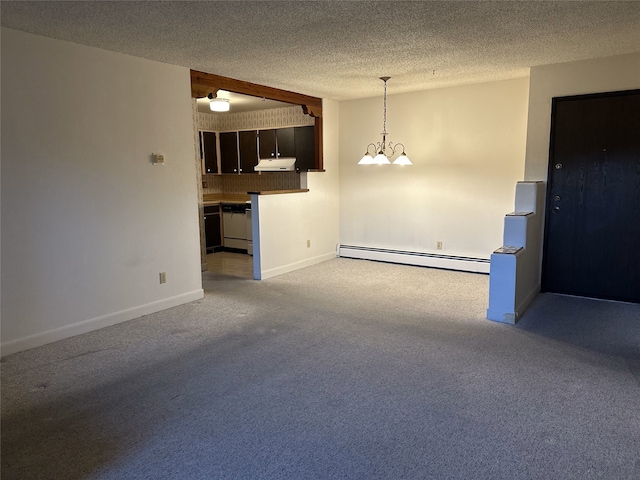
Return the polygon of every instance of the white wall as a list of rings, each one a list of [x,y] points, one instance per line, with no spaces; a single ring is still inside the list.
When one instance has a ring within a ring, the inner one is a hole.
[[[549,152],[551,109],[552,98],[575,95],[635,89],[640,88],[640,52],[636,53],[560,64],[531,67],[525,171],[525,180],[547,180],[547,175]]]
[[[368,143],[381,141],[382,126],[382,97],[340,102],[340,244],[446,254],[488,259],[492,251],[502,244],[502,217],[512,209],[515,183],[523,177],[527,115],[528,78],[519,79],[400,94],[389,94],[387,101],[387,120],[388,140],[404,143],[413,166],[369,166],[357,165]],[[393,78],[388,82],[388,92],[393,92]],[[437,241],[443,241],[443,250],[436,250]]]
[[[197,206],[189,70],[2,28],[2,299],[2,354],[8,354],[203,297],[199,255]],[[149,160],[152,152],[165,154],[166,166],[153,166]],[[160,271],[167,272],[167,284],[159,285]]]
[[[337,102],[323,100],[323,155],[325,172],[307,172],[307,193],[252,196],[254,216],[258,213],[259,222],[254,223],[254,230],[259,223],[259,244],[254,238],[254,254],[258,260],[258,278],[264,279],[327,260],[334,257],[338,240],[339,188],[338,152],[339,134],[338,128],[339,114],[339,107]],[[307,248],[307,240],[311,241],[311,246]]]

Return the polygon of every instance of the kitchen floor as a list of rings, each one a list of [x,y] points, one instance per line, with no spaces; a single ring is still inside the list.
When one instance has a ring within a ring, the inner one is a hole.
[[[253,279],[253,256],[247,254],[243,254],[227,252],[218,252],[207,255],[207,271],[242,278]]]

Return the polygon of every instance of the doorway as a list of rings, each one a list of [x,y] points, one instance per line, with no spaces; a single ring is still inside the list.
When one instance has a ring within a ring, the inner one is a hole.
[[[552,108],[550,154],[542,277],[542,290],[555,293],[640,303],[640,90],[554,98]]]

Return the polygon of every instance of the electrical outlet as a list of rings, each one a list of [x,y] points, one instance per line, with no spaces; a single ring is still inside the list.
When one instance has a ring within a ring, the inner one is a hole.
[[[162,284],[166,283],[166,272],[160,272],[159,275],[160,284]]]
[[[311,242],[309,238],[307,241],[307,248],[310,248],[311,244]]]
[[[443,242],[441,241],[437,241],[437,248],[438,250],[442,250],[443,246]]]

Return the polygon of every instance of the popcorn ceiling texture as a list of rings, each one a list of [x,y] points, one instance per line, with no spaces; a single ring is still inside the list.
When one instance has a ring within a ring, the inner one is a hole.
[[[2,26],[265,85],[334,100],[376,96],[380,94],[379,76],[390,75],[389,94],[528,76],[529,67],[640,51],[640,1],[454,1],[318,1],[120,2],[2,1],[0,19]]]

